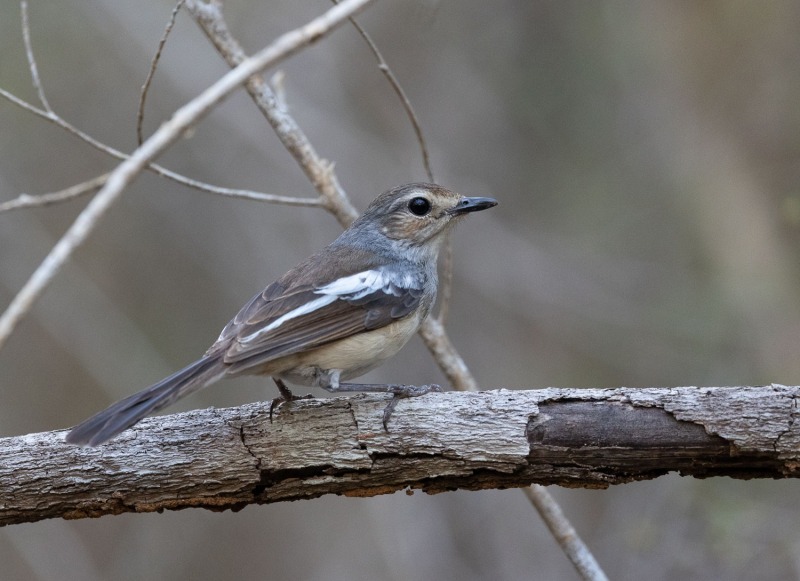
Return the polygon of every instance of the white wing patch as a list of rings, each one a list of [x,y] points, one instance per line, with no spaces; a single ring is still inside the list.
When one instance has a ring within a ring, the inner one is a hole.
[[[361,298],[371,293],[384,289],[389,281],[385,280],[383,273],[379,270],[369,270],[345,277],[340,278],[314,291],[317,294],[321,294],[331,296],[338,298],[349,294],[348,298],[355,299]]]
[[[408,273],[398,276],[387,275],[382,269],[365,271],[337,279],[330,283],[315,290],[314,294],[322,295],[284,314],[265,327],[240,339],[241,343],[245,344],[256,340],[263,335],[275,330],[288,321],[321,309],[339,299],[357,300],[375,292],[380,292],[390,295],[401,296],[400,288],[412,288],[417,282],[414,276]]]
[[[324,296],[307,303],[283,315],[264,328],[253,334],[243,338],[243,341],[246,342],[261,335],[277,328],[287,321],[315,311],[333,302],[338,297],[334,296]]]

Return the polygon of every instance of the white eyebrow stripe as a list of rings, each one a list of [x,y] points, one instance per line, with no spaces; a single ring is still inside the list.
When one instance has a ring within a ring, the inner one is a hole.
[[[240,338],[239,342],[245,344],[256,340],[260,337],[278,328],[286,322],[301,316],[309,314],[322,308],[344,297],[348,299],[359,299],[370,294],[377,292],[398,296],[397,288],[410,288],[414,286],[414,277],[407,274],[401,277],[386,276],[381,270],[368,270],[337,279],[315,290],[314,293],[321,296],[302,305],[282,315],[263,328],[249,335]]]

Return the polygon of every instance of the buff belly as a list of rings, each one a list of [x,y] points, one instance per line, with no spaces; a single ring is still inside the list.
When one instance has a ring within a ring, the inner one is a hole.
[[[423,316],[419,313],[373,331],[364,332],[311,351],[288,357],[281,369],[270,374],[300,385],[321,386],[322,376],[328,376],[333,371],[340,371],[340,379],[344,381],[358,377],[379,366],[387,359],[393,356],[403,347],[419,328]]]

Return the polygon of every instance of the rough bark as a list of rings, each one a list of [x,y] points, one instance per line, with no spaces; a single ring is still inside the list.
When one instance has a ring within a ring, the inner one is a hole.
[[[594,488],[656,477],[671,471],[698,477],[774,478],[797,477],[800,452],[800,431],[794,424],[800,387],[774,385],[761,387],[699,388],[494,390],[481,392],[433,394],[400,402],[385,432],[380,424],[386,397],[375,395],[300,401],[279,407],[271,424],[267,402],[226,409],[209,409],[148,419],[100,448],[79,448],[63,443],[64,430],[0,439],[0,525],[60,517],[72,519],[130,512],[146,512],[191,507],[238,510],[249,504],[314,498],[328,493],[367,497],[412,488],[434,493],[450,490],[519,487],[535,483]]]

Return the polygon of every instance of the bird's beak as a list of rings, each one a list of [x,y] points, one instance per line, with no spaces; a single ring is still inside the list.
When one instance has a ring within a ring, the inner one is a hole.
[[[499,203],[495,199],[486,197],[462,197],[457,204],[453,208],[449,210],[449,213],[456,216],[472,212],[484,210],[495,206]]]

